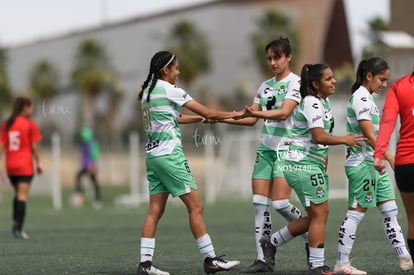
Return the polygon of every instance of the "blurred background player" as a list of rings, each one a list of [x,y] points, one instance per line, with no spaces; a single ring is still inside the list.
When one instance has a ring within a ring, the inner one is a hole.
[[[76,192],[71,199],[71,205],[74,207],[78,207],[83,205],[84,199],[84,189],[82,185],[82,177],[85,176],[89,177],[90,181],[93,186],[94,190],[94,196],[93,207],[98,209],[102,207],[101,200],[100,187],[97,178],[97,169],[99,153],[100,153],[99,146],[94,139],[92,130],[89,128],[81,128],[80,134],[82,142],[81,151],[81,167],[76,175],[75,188]]]
[[[42,137],[37,125],[34,121],[30,119],[34,109],[32,102],[29,98],[23,97],[17,97],[14,101],[11,115],[6,121],[2,123],[1,132],[1,152],[5,151],[6,168],[7,174],[12,185],[15,195],[13,200],[12,215],[13,221],[12,232],[15,237],[21,239],[27,239],[30,237],[23,230],[27,204],[26,204],[31,184],[34,174],[34,167],[33,160],[34,160],[37,174],[42,174],[42,169],[40,163],[39,152],[37,143],[41,141]]]

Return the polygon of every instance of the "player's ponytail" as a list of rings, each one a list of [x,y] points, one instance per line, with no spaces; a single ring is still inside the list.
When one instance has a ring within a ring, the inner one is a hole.
[[[143,94],[144,89],[148,86],[148,84],[152,77],[152,73],[150,72],[147,77],[145,81],[144,82],[141,87],[141,91],[139,93],[138,100],[142,100]]]
[[[302,68],[301,76],[301,80],[300,91],[302,98],[303,98],[309,95],[318,96],[318,95],[317,91],[313,84],[313,82],[320,83],[323,73],[325,69],[329,68],[329,66],[325,64],[305,64]]]
[[[13,124],[15,120],[21,113],[26,106],[30,106],[32,105],[32,101],[29,98],[25,97],[17,97],[14,101],[11,115],[10,116],[7,120],[6,123],[6,130],[9,130],[10,128]]]
[[[374,76],[383,71],[389,69],[389,67],[386,61],[381,58],[377,57],[371,57],[373,58],[366,59],[361,61],[358,66],[356,74],[356,80],[351,89],[352,93],[353,93],[362,85],[363,85],[369,72],[370,73]]]
[[[175,55],[167,51],[161,51],[156,53],[155,53],[151,60],[150,67],[148,75],[146,79],[141,87],[141,90],[138,97],[138,100],[142,100],[143,94],[145,89],[150,85],[148,90],[147,97],[147,101],[151,100],[150,99],[150,95],[156,84],[158,79],[160,79],[162,69],[165,67],[170,67],[175,59]]]
[[[356,74],[356,79],[353,85],[352,84],[351,92],[354,93],[363,83],[364,79],[366,75],[366,69],[365,67],[367,60],[363,60],[359,63]]]

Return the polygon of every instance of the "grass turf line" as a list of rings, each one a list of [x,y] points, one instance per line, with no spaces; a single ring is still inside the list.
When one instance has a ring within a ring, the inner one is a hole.
[[[147,210],[147,203],[136,209],[116,209],[113,205],[113,197],[128,191],[124,188],[103,187],[104,207],[98,211],[87,205],[81,209],[72,209],[67,207],[69,192],[65,191],[64,201],[65,205],[62,211],[51,210],[50,198],[38,197],[33,196],[29,198],[25,228],[31,238],[26,241],[14,239],[11,233],[11,192],[3,192],[0,206],[0,274],[135,274],[137,261],[139,260],[139,241],[140,229]],[[250,201],[220,201],[214,205],[205,205],[204,213],[208,231],[213,241],[217,255],[226,254],[226,258],[241,260],[241,268],[251,264],[256,255],[253,237],[253,209]],[[154,264],[173,274],[203,274],[202,260],[189,228],[186,208],[180,204],[170,202],[158,227]],[[400,274],[397,258],[387,241],[384,233],[378,209],[370,209],[360,225],[351,258],[353,265],[372,274]],[[306,274],[304,241],[299,237],[279,249],[276,256],[276,266],[274,274]],[[336,255],[338,230],[346,211],[346,200],[331,200],[325,247],[326,263],[333,268]],[[272,210],[273,231],[285,225],[285,221],[276,212]],[[400,224],[405,233],[407,228],[405,212],[398,199]],[[238,269],[224,274],[239,274]],[[295,205],[299,206],[298,202],[294,201]]]

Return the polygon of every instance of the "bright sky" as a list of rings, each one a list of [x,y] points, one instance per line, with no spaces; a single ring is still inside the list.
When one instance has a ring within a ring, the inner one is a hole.
[[[85,27],[97,26],[103,22],[110,22],[117,21],[139,15],[147,14],[168,9],[187,5],[193,3],[207,2],[210,0],[0,0],[0,46],[10,46],[53,35],[60,34]],[[389,0],[344,0],[348,18],[352,45],[355,54],[360,54],[362,46],[366,43],[365,34],[367,27],[367,21],[377,16],[389,21]]]

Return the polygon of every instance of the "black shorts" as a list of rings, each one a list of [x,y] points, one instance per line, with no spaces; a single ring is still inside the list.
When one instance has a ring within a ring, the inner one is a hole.
[[[15,185],[22,182],[28,183],[30,184],[33,178],[33,175],[27,176],[24,175],[20,176],[8,175],[11,184],[14,185]]]
[[[396,165],[394,170],[395,174],[396,183],[398,188],[400,192],[405,192],[409,193],[414,192],[414,164],[406,164],[404,165]]]

